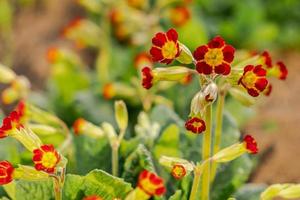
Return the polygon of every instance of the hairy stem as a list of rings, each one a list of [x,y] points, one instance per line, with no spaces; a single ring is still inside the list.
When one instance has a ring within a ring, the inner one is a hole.
[[[119,169],[118,162],[119,158],[118,154],[119,146],[119,142],[117,141],[113,144],[112,149],[112,173],[114,176],[118,176],[118,167]]]
[[[221,91],[218,98],[216,114],[216,125],[214,137],[213,155],[217,153],[220,149],[221,141],[222,130],[223,122],[223,117],[224,103],[226,94],[225,93]],[[217,164],[218,163],[213,162],[211,168],[211,182],[213,182],[216,174]]]
[[[210,105],[206,108],[205,117],[206,129],[204,133],[203,143],[202,148],[202,160],[206,160],[210,158],[211,154],[211,147],[212,139],[211,135],[212,123],[211,124],[212,118],[212,105]],[[202,185],[201,196],[202,200],[209,200],[210,186],[210,170],[211,166],[209,161],[203,171]]]

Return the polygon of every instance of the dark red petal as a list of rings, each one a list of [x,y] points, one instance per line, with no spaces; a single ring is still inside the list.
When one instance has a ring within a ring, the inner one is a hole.
[[[229,63],[230,63],[232,62],[234,58],[234,54],[235,50],[231,45],[226,45],[223,50],[223,52],[224,60]]]
[[[163,59],[161,62],[162,63],[169,64],[174,60],[172,59]]]
[[[166,34],[168,39],[169,40],[173,40],[171,41],[177,42],[178,38],[178,34],[175,29],[169,29]]]
[[[165,193],[166,192],[166,188],[163,186],[161,187],[157,189],[156,188],[155,194],[159,196]]]
[[[254,97],[257,97],[259,94],[257,90],[253,89],[249,88],[251,89],[247,89],[248,94]]]
[[[258,65],[257,67],[256,65],[253,71],[257,76],[266,76],[266,71],[267,70],[263,69],[262,65]]]
[[[160,32],[156,34],[154,38],[152,38],[152,41],[153,45],[160,47],[162,47],[165,43],[167,40],[166,35],[164,33]]]
[[[31,159],[35,162],[38,162],[42,160],[43,154],[34,154],[33,158]]]
[[[229,74],[231,70],[230,65],[226,64],[227,63],[222,63],[222,64],[215,67],[214,69],[215,73],[224,75],[228,75]]]
[[[206,53],[207,51],[208,53],[208,47],[205,45],[198,47],[194,52],[193,54],[194,58],[198,61],[203,60]]]
[[[252,65],[248,65],[244,68],[244,72],[252,71],[254,68],[254,66]]]
[[[270,68],[272,67],[272,60],[270,55],[268,51],[264,51],[262,54],[262,56],[263,56],[265,60],[265,63],[269,69]]]
[[[51,144],[49,145],[45,144],[47,145],[43,145],[42,144],[41,149],[46,152],[51,152],[55,150],[53,145]]]
[[[204,74],[208,75],[212,73],[213,69],[212,67],[205,62],[198,62],[196,65],[196,70],[199,72],[197,73]]]
[[[152,60],[155,62],[159,61],[163,59],[163,55],[162,54],[161,49],[160,49],[156,47],[152,47],[150,50],[150,53],[152,57]]]
[[[264,89],[266,88],[268,84],[268,80],[265,78],[261,78],[257,79],[255,83],[255,87],[260,91],[266,90]]]
[[[208,47],[211,48],[220,48],[224,46],[225,44],[225,42],[222,37],[218,36],[217,36],[211,40],[208,44]]]
[[[278,67],[279,65],[279,69],[281,73],[279,77],[279,79],[284,80],[285,80],[288,74],[288,72],[287,68],[283,62],[279,61],[280,62],[277,62]]]

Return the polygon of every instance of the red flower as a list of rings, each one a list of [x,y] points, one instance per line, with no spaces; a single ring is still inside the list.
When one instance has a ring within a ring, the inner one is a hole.
[[[82,131],[83,127],[86,123],[86,120],[82,118],[78,118],[73,124],[74,133],[77,135],[79,135]]]
[[[144,88],[149,89],[152,87],[153,83],[153,76],[152,71],[150,67],[144,67],[142,70],[142,84]]]
[[[211,40],[207,45],[203,45],[199,47],[194,51],[193,55],[197,62],[196,65],[196,69],[200,74],[204,74],[208,75],[214,73],[218,74],[227,75],[230,73],[231,69],[230,65],[234,58],[235,49],[230,45],[227,45],[224,40],[219,36],[217,36]]]
[[[61,157],[60,156],[58,152],[54,149],[53,145],[42,145],[39,149],[35,149],[33,152],[33,159],[32,159],[35,164],[35,166],[36,170],[43,171],[50,173],[53,173],[55,168]]]
[[[15,129],[19,130],[22,126],[23,127],[22,123],[20,121],[21,117],[19,113],[16,111],[14,111],[10,113],[9,116],[8,116],[3,119],[2,126],[0,128],[0,138],[2,138],[7,137],[9,133]]]
[[[104,200],[102,198],[97,196],[98,195],[91,195],[93,196],[89,196],[82,199],[83,200]]]
[[[173,24],[177,26],[181,26],[185,24],[190,18],[190,12],[187,7],[181,6],[177,6],[179,7],[176,7],[172,9],[171,10],[170,14],[170,18]]]
[[[136,69],[138,69],[144,66],[152,66],[153,62],[152,63],[151,57],[148,53],[144,52],[141,53],[140,53],[135,57],[134,61],[134,65]]]
[[[146,170],[145,170],[140,173],[137,186],[147,194],[151,196],[157,195],[158,197],[166,192],[166,189],[163,184],[163,179],[155,174]]]
[[[69,23],[66,27],[65,26],[62,32],[62,36],[64,37],[67,37],[71,30],[79,26],[80,26],[80,25],[82,21],[82,17],[77,17],[75,18],[70,22]]]
[[[281,80],[285,80],[288,74],[288,72],[287,68],[283,62],[279,61],[280,62],[277,62],[275,66],[274,65],[272,70],[275,76]]]
[[[254,154],[258,153],[258,148],[256,140],[250,135],[246,135],[244,138],[244,142],[246,149],[250,152],[248,153]]]
[[[0,185],[8,184],[9,183],[13,180],[13,176],[14,168],[11,163],[5,160],[0,162]]]
[[[175,164],[172,169],[171,173],[172,175],[175,179],[179,179],[183,178],[186,174],[186,170],[184,166],[179,164]]]
[[[265,51],[261,54],[263,58],[263,64],[266,65],[267,68],[271,68],[272,66],[272,60],[270,55],[268,51]]]
[[[180,53],[178,39],[178,33],[173,29],[169,29],[166,33],[160,32],[155,35],[156,36],[152,38],[152,43],[153,45],[151,49],[150,48],[150,53],[154,62],[159,62],[168,64],[172,62],[175,58],[179,56]]]
[[[244,72],[241,78],[239,79],[238,84],[240,84],[245,88],[247,89],[248,93],[249,94],[254,97],[257,97],[260,93],[260,92],[264,91],[268,84],[268,80],[266,78],[266,70],[262,68],[262,65],[252,66],[254,65],[248,65],[244,68]]]
[[[53,63],[57,60],[59,53],[58,48],[54,47],[50,47],[47,51],[46,58],[47,56],[47,60],[49,63]]]
[[[185,126],[187,130],[197,134],[201,133],[206,130],[206,126],[204,121],[201,119],[197,117],[193,117],[189,119],[188,119],[185,124]]]

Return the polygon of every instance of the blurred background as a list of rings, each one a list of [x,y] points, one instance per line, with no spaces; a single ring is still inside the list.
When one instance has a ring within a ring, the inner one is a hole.
[[[271,96],[263,99],[257,108],[256,113],[243,124],[242,128],[243,132],[255,135],[261,148],[264,152],[263,159],[253,174],[250,181],[258,183],[264,182],[269,183],[300,182],[300,162],[299,158],[300,152],[300,106],[299,102],[300,98],[300,0],[196,0],[192,2],[185,0],[184,2],[189,10],[190,23],[182,26],[172,18],[175,14],[160,13],[162,27],[153,29],[153,33],[161,28],[165,30],[171,27],[176,27],[180,35],[179,39],[185,42],[193,49],[216,35],[221,35],[230,44],[239,49],[247,49],[253,51],[259,51],[267,49],[276,60],[280,59],[285,63],[289,71],[288,79],[283,82],[273,82],[274,89]],[[49,76],[53,76],[49,62],[46,55],[50,47],[59,47],[72,49],[80,55],[87,68],[93,68],[98,53],[94,47],[80,48],[71,40],[62,35],[66,27],[70,25],[70,21],[80,17],[88,18],[97,23],[101,17],[101,27],[106,25],[102,21],[111,21],[111,15],[102,15],[106,9],[96,10],[92,3],[97,3],[97,0],[0,0],[0,59],[1,63],[12,68],[17,74],[27,76],[31,83],[31,88],[35,91],[42,91],[49,87]],[[117,48],[112,48],[112,54],[117,61],[119,55],[125,57],[125,60],[133,60],[134,56],[120,55],[125,45],[127,52],[134,52],[142,46],[146,49],[150,44],[150,39],[144,42],[140,40],[136,41],[129,40],[116,32],[116,39],[111,39]],[[115,75],[114,80],[122,79],[122,75]],[[132,5],[138,5],[142,0],[135,0]],[[172,24],[164,16],[171,17]],[[144,13],[149,14],[152,10],[148,10]],[[110,8],[115,8],[113,2]],[[109,4],[109,0],[104,3]],[[157,16],[155,12],[152,16]],[[122,32],[126,32],[126,27]],[[176,13],[181,10],[175,10]]]

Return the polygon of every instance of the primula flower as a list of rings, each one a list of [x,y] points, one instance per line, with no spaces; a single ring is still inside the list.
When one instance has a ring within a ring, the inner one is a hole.
[[[190,18],[190,12],[187,7],[183,6],[180,6],[176,7],[172,9],[171,8],[170,15],[170,19],[174,25],[179,26],[181,26],[185,24]]]
[[[171,173],[172,175],[175,179],[179,179],[183,178],[186,174],[186,170],[184,166],[180,164],[175,164],[172,169]]]
[[[287,68],[283,62],[280,61],[276,63],[271,69],[267,70],[267,75],[274,76],[281,80],[285,80],[288,74],[288,72]]]
[[[204,121],[200,118],[196,117],[191,117],[193,118],[190,118],[186,121],[185,126],[187,130],[197,134],[201,133],[206,130],[206,126]]]
[[[264,51],[261,55],[263,60],[263,63],[267,68],[271,68],[272,66],[272,59],[268,51]]]
[[[203,45],[199,47],[195,50],[193,54],[196,61],[197,61],[196,65],[196,69],[200,74],[204,74],[208,75],[214,73],[218,74],[227,75],[230,73],[231,69],[230,65],[234,58],[235,49],[230,45],[227,45],[224,40],[219,36],[217,36],[211,40],[207,45]]]
[[[263,93],[265,96],[270,96],[271,92],[272,92],[273,86],[269,83],[265,90],[264,89]]]
[[[249,153],[254,154],[256,154],[258,152],[258,148],[256,140],[250,135],[246,135],[244,138],[244,142],[245,146]]]
[[[20,121],[21,118],[18,112],[16,111],[14,111],[10,113],[9,116],[8,116],[3,119],[2,126],[0,128],[0,138],[3,138],[8,136],[9,134],[17,129],[18,130],[23,126]]]
[[[50,63],[54,63],[57,59],[59,55],[59,51],[58,48],[54,47],[50,47],[47,51],[46,58],[47,56],[47,61]]]
[[[147,194],[151,196],[157,195],[158,197],[166,192],[166,189],[163,184],[163,179],[155,174],[146,170],[145,170],[140,173],[138,181],[138,187]]]
[[[82,133],[82,131],[87,122],[86,121],[86,120],[82,118],[78,118],[73,124],[74,133],[77,135],[80,135],[78,134]]]
[[[247,89],[248,94],[254,97],[256,97],[263,91],[264,91],[268,84],[268,80],[266,78],[266,70],[262,68],[262,65],[252,66],[254,65],[248,65],[244,68],[244,72],[241,78],[239,79],[238,84],[240,84],[245,88]]]
[[[33,150],[33,159],[32,159],[35,164],[35,166],[36,170],[43,171],[50,173],[53,173],[56,166],[60,160],[61,158],[58,152],[54,149],[53,145],[43,145],[38,149]]]
[[[5,160],[0,162],[0,185],[8,184],[9,183],[13,180],[13,176],[14,168],[11,163]]]
[[[98,195],[91,195],[93,196],[89,196],[82,199],[83,200],[104,200],[102,198],[97,196]]]
[[[150,53],[154,62],[159,62],[168,64],[172,62],[174,59],[180,55],[180,52],[178,40],[178,33],[173,29],[169,29],[166,33],[160,32],[155,35],[156,36],[152,38],[152,43],[153,45],[151,49],[150,48]]]
[[[114,97],[115,95],[115,89],[112,83],[108,83],[104,85],[103,90],[103,97],[108,100]]]
[[[151,57],[148,53],[144,52],[141,52],[143,53],[139,53],[135,58],[134,61],[134,65],[136,69],[138,69],[144,66],[152,66],[153,64],[152,59],[151,61]]]
[[[150,89],[153,85],[153,76],[152,71],[150,67],[144,67],[142,70],[142,86],[147,89]]]
[[[80,26],[80,25],[82,21],[82,17],[77,17],[75,18],[70,22],[69,23],[67,26],[65,26],[62,32],[62,36],[64,37],[68,37],[69,34],[71,30],[79,26]]]

